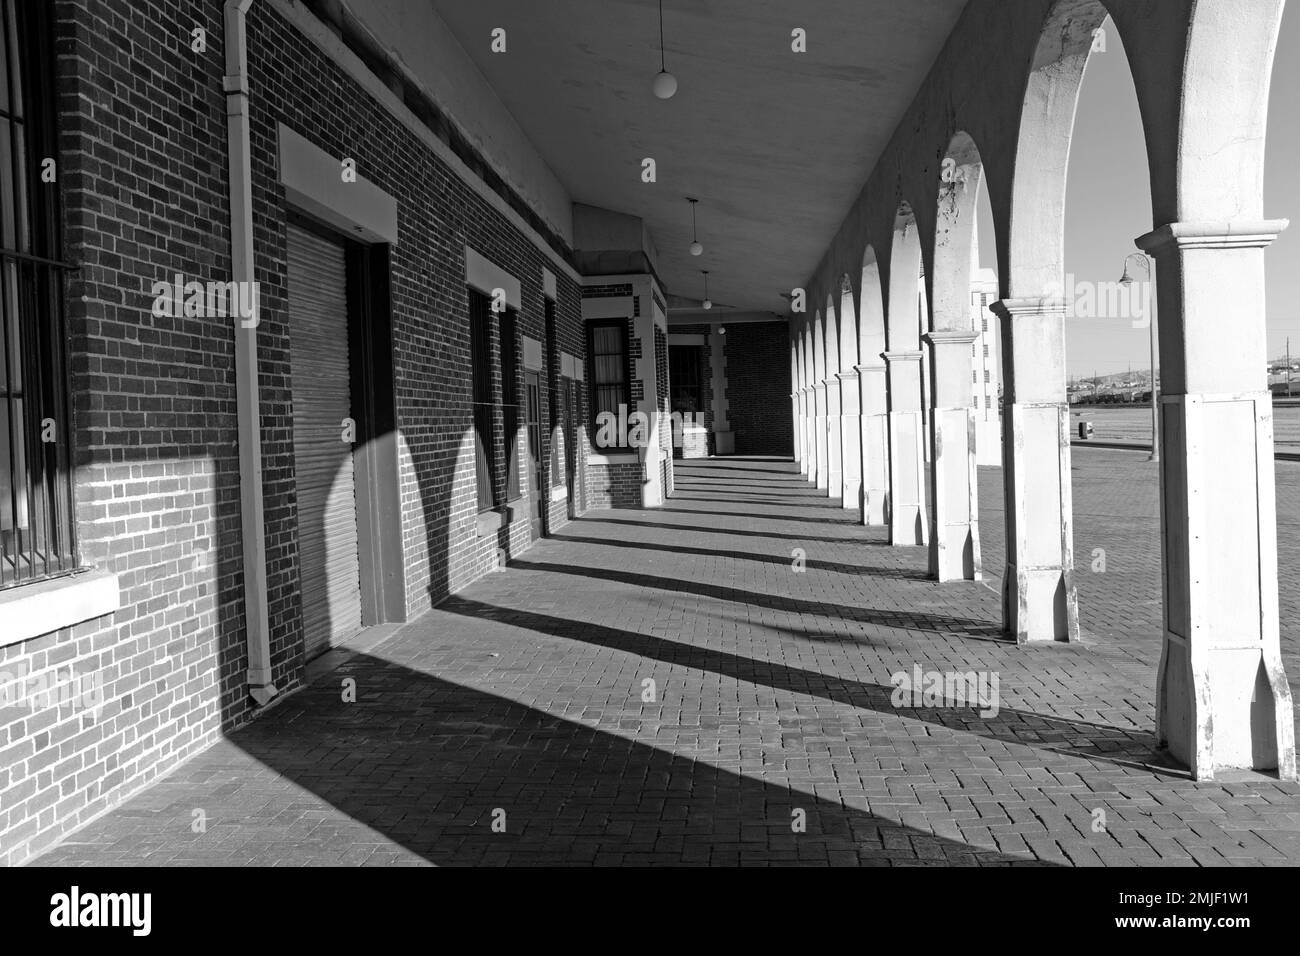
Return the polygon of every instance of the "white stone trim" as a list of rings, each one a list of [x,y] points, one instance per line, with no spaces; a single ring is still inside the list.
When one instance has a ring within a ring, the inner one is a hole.
[[[635,452],[600,453],[592,451],[588,453],[587,461],[588,465],[600,467],[622,464],[634,464],[640,462],[640,456]]]
[[[466,245],[465,249],[466,271],[466,284],[489,296],[493,295],[496,289],[504,289],[507,306],[518,310],[522,310],[521,286],[519,280],[508,272]]]
[[[332,156],[306,138],[281,122],[278,127],[280,179],[289,203],[312,216],[338,228],[350,236],[369,242],[398,244],[398,216],[396,199],[358,174],[354,182],[344,182],[341,173],[342,158]]]
[[[556,277],[551,271],[542,266],[542,276],[543,294],[545,298],[553,301],[557,301],[557,288]]]
[[[550,499],[552,502],[556,502],[566,500],[568,496],[568,491],[566,485],[560,485],[552,488]]]
[[[542,371],[544,366],[542,343],[525,335],[522,339],[523,363],[525,371]]]
[[[633,316],[634,308],[634,300],[632,296],[619,296],[615,297],[603,297],[585,298],[582,302],[582,319],[591,320],[615,318],[629,319]]]
[[[15,587],[0,591],[0,646],[8,646],[114,613],[120,606],[120,591],[117,574],[105,571],[91,571]]]

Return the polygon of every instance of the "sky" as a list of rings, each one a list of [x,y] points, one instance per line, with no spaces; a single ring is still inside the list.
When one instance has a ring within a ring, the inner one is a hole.
[[[1079,100],[1069,168],[1066,211],[1066,268],[1078,281],[1113,282],[1121,276],[1123,257],[1137,250],[1132,241],[1152,228],[1149,180],[1139,112],[1128,63],[1118,34],[1107,20],[1105,52],[1095,52],[1089,62]],[[1268,218],[1289,218],[1293,224],[1266,250],[1268,346],[1270,358],[1282,355],[1289,334],[1293,356],[1300,356],[1300,181],[1294,159],[1300,152],[1300,112],[1293,97],[1300,88],[1300,2],[1292,2],[1284,13],[1273,70],[1266,155],[1264,215]],[[1067,372],[1072,378],[1149,368],[1149,332],[1124,318],[1094,319],[1072,317],[1067,320]],[[981,265],[997,267],[992,243],[980,243]],[[981,197],[980,234],[992,235],[986,199]]]

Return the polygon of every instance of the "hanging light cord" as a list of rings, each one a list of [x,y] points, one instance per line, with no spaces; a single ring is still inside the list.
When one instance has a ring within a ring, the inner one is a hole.
[[[696,200],[691,201],[692,210],[693,240],[697,240],[696,213]]]
[[[663,19],[663,0],[659,0],[659,19],[661,55],[661,72],[666,72],[666,65],[664,55]]]

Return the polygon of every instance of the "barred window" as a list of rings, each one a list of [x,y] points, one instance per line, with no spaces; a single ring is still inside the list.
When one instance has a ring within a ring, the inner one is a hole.
[[[616,319],[588,323],[587,338],[591,408],[591,434],[594,441],[600,433],[600,417],[602,413],[608,413],[620,420],[620,405],[624,408],[623,419],[631,415],[631,399],[627,331],[627,320]],[[617,447],[625,447],[627,436],[620,428]]]
[[[0,589],[76,570],[69,454],[68,406],[64,358],[65,336],[62,298],[65,264],[61,260],[58,189],[54,177],[57,145],[52,67],[51,4],[0,0],[0,210]]]
[[[494,508],[499,502],[496,486],[495,452],[493,411],[494,407],[492,381],[490,303],[488,297],[470,288],[469,299],[471,370],[476,472],[477,502],[480,511]]]

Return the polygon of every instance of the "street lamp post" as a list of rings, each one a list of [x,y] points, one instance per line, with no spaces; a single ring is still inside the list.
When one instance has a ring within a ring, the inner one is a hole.
[[[1151,391],[1152,432],[1152,450],[1149,460],[1158,462],[1160,458],[1159,393],[1156,368],[1157,300],[1155,290],[1155,276],[1153,263],[1147,255],[1139,252],[1131,254],[1125,258],[1120,284],[1127,286],[1134,282],[1129,272],[1129,261],[1136,259],[1142,263],[1149,281],[1148,312]]]

